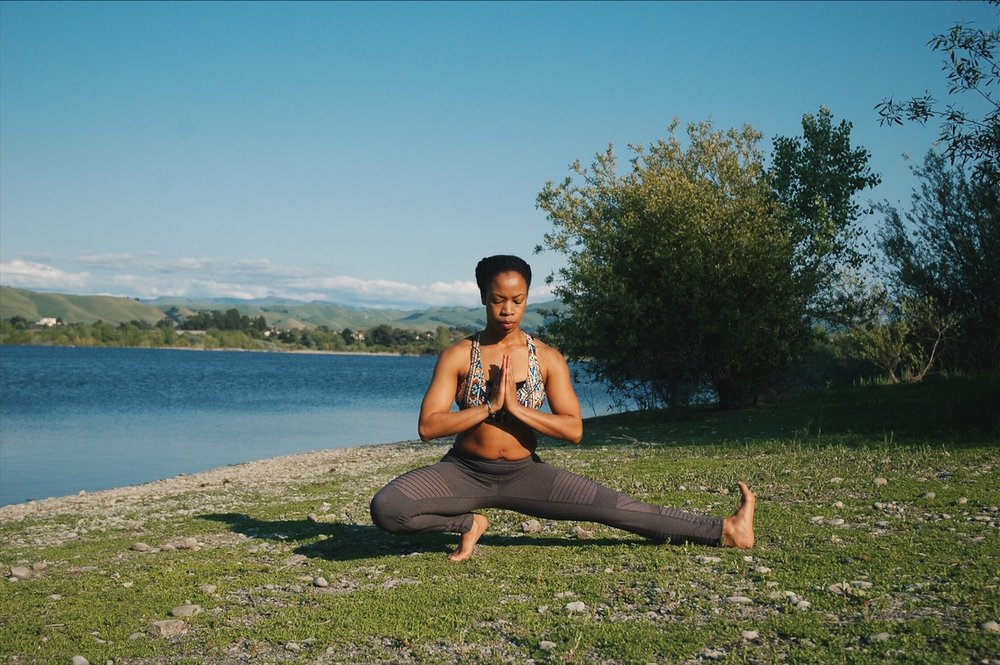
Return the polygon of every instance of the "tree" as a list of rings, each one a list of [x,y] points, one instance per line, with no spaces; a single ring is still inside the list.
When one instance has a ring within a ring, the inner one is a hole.
[[[878,240],[886,258],[886,278],[899,302],[909,299],[927,299],[937,310],[954,318],[959,324],[953,342],[945,352],[943,361],[947,366],[974,372],[996,372],[1000,367],[1000,269],[1000,184],[967,176],[964,170],[948,164],[944,156],[931,151],[926,156],[923,165],[912,169],[920,184],[913,192],[911,209],[903,215],[887,202],[880,207],[885,216]]]
[[[555,228],[545,236],[545,246],[568,257],[554,291],[566,308],[551,314],[545,330],[570,357],[590,360],[594,374],[643,406],[685,404],[694,390],[710,385],[724,408],[749,403],[802,353],[811,340],[811,305],[831,282],[829,268],[847,256],[858,212],[851,196],[878,179],[867,170],[867,151],[850,149],[848,122],[834,128],[829,111],[822,108],[819,115],[803,117],[804,138],[776,141],[774,172],[767,172],[759,145],[762,135],[746,125],[741,130],[715,131],[709,122],[688,125],[688,148],[683,148],[672,124],[669,137],[648,147],[631,146],[630,169],[620,175],[613,147],[598,155],[588,169],[575,162],[573,174],[558,185],[549,181],[536,200]]]
[[[994,184],[1000,183],[1000,98],[996,97],[996,87],[1000,80],[1000,63],[996,52],[1000,39],[1000,29],[986,30],[975,28],[969,23],[955,24],[947,33],[934,35],[928,43],[929,47],[946,55],[942,69],[949,82],[948,96],[970,95],[974,100],[985,103],[985,111],[980,119],[952,103],[942,106],[927,92],[922,96],[896,102],[891,96],[875,106],[880,116],[880,124],[902,124],[904,120],[925,124],[935,118],[941,121],[939,140],[945,147],[945,155],[952,164],[971,168],[974,179]],[[990,4],[1000,6],[999,0],[991,0]]]
[[[844,119],[835,127],[831,110],[822,106],[816,115],[804,114],[802,121],[803,135],[799,137],[779,137],[775,139],[770,176],[775,195],[781,207],[795,246],[793,261],[795,275],[808,300],[808,312],[813,318],[841,323],[853,313],[853,294],[838,290],[841,270],[857,270],[867,257],[858,246],[863,233],[858,224],[859,216],[872,210],[857,203],[856,195],[864,190],[879,185],[880,177],[869,169],[870,153],[862,147],[851,147],[850,136],[852,124]]]

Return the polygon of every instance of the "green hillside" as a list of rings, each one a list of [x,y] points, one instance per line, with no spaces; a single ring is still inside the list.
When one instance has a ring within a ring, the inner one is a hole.
[[[35,292],[11,287],[0,286],[0,319],[7,320],[17,315],[33,322],[43,318],[57,318],[66,323],[91,323],[99,320],[116,323],[138,320],[153,324],[163,318],[163,311],[157,307],[124,297],[102,296],[84,296]]]
[[[200,311],[237,309],[241,314],[254,318],[262,315],[269,325],[278,329],[326,327],[332,330],[353,329],[368,329],[382,324],[421,331],[433,331],[439,326],[463,329],[480,329],[486,324],[482,307],[440,307],[421,310],[362,308],[323,302],[304,302],[273,298],[254,300],[179,298],[163,297],[143,302],[121,297],[72,295],[44,293],[9,287],[0,287],[0,320],[7,320],[17,315],[33,322],[45,317],[59,318],[68,323],[91,323],[101,320],[114,324],[137,320],[153,324],[165,317],[165,313],[175,307],[182,317]],[[539,309],[553,309],[558,303],[530,304],[522,325],[530,331],[538,330],[543,321]]]

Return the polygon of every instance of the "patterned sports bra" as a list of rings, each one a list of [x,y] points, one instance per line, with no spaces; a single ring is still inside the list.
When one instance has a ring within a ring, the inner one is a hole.
[[[472,340],[471,356],[469,372],[457,388],[456,402],[461,409],[484,405],[491,392],[491,387],[483,369],[480,345],[480,331]],[[525,337],[529,356],[527,380],[517,384],[517,399],[523,406],[537,410],[541,408],[545,400],[545,387],[539,367],[536,348],[531,336],[522,331]],[[496,415],[506,415],[505,411]]]

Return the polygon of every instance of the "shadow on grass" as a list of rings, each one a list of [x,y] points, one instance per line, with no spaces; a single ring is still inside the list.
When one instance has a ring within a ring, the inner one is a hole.
[[[202,514],[199,519],[223,523],[233,531],[253,538],[286,542],[291,541],[313,541],[321,536],[326,538],[313,542],[305,542],[293,551],[306,556],[338,561],[347,561],[389,555],[399,556],[427,552],[451,552],[458,543],[458,535],[438,533],[397,536],[384,532],[373,525],[346,524],[334,522],[314,522],[310,520],[260,520],[242,513]],[[641,538],[629,539],[599,538],[584,541],[560,537],[510,536],[485,534],[480,542],[484,546],[531,546],[572,547],[654,543]]]

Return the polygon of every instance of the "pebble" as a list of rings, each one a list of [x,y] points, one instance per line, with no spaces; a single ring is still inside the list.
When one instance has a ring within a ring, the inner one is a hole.
[[[213,584],[203,584],[199,586],[199,590],[203,593],[209,594],[213,594],[217,591],[217,586]]]
[[[822,516],[814,516],[810,518],[810,522],[814,524],[818,524],[823,522],[825,518]]]
[[[171,615],[177,617],[191,617],[198,614],[203,610],[200,606],[193,604],[184,604],[174,608],[170,612]]]
[[[926,492],[923,496],[923,498],[930,500],[932,500],[936,498],[936,496],[935,492]]]
[[[578,525],[574,526],[574,532],[577,537],[582,540],[587,539],[593,539],[595,536],[595,532],[586,530]]]
[[[83,656],[77,655],[72,657],[71,662],[72,665],[89,665],[89,661]]]
[[[139,552],[148,552],[152,551],[152,547],[146,543],[142,542],[137,542],[131,546],[131,550]]]
[[[886,478],[882,477],[876,477],[874,480],[874,484],[877,486],[885,486],[888,484],[888,480]]]
[[[320,521],[318,517],[315,513],[311,513],[307,515],[307,519],[311,522],[316,523]]]
[[[885,632],[881,632],[876,634],[871,637],[871,641],[875,641],[880,642],[888,641],[891,637],[890,633]]]
[[[834,518],[827,521],[827,523],[831,525],[838,526],[845,524],[845,520],[841,518]]]
[[[968,498],[966,497],[961,497],[957,499],[956,503],[959,505],[964,505],[968,503]]]
[[[537,533],[542,531],[542,527],[538,520],[532,519],[521,524],[522,531],[526,533]]]
[[[198,542],[196,538],[192,537],[185,537],[177,547],[180,549],[192,550],[198,548]]]
[[[581,601],[573,601],[565,605],[565,609],[570,613],[579,612],[586,612],[586,605]]]
[[[754,568],[754,572],[761,574],[768,574],[772,572],[770,568],[766,566],[761,565]]]
[[[301,651],[301,645],[296,642],[288,642],[285,646],[285,650],[293,652],[297,652]]]
[[[829,482],[832,484],[840,484],[842,483],[844,479],[840,477],[833,477],[835,478],[831,478]]]
[[[801,600],[795,605],[797,609],[802,610],[806,610],[811,608],[811,603],[805,600]]]
[[[832,506],[837,509],[842,509],[844,508],[844,504],[843,502],[838,500],[833,503]]]
[[[759,639],[759,632],[752,630],[746,630],[741,632],[741,636],[746,640],[751,641]]]
[[[990,620],[980,624],[980,628],[985,632],[994,633],[1000,633],[1000,625],[995,621]]]
[[[557,646],[556,643],[549,641],[544,641],[544,640],[540,642],[539,647],[544,651],[551,651]]]
[[[697,557],[697,562],[703,564],[708,564],[721,563],[721,558],[713,556],[707,556],[703,555]]]
[[[715,649],[707,649],[703,654],[704,657],[711,660],[718,660],[724,658],[726,654],[724,651]]]
[[[546,605],[541,605],[537,607],[537,613],[542,614],[547,614],[549,609],[550,608]]]
[[[329,583],[323,576],[317,576],[313,581],[313,585],[320,588],[324,588],[329,587]]]
[[[168,620],[156,621],[150,624],[147,628],[147,632],[154,636],[166,638],[174,637],[183,634],[187,629],[186,625],[183,621],[175,619],[176,620]]]
[[[168,543],[163,545],[161,548],[164,551],[171,552],[176,550],[177,548],[174,544]]]
[[[31,569],[25,566],[15,566],[10,569],[10,574],[12,578],[22,580],[26,580],[32,577],[32,573]]]
[[[751,599],[745,596],[731,596],[726,598],[727,602],[735,604],[752,604],[753,602]]]

